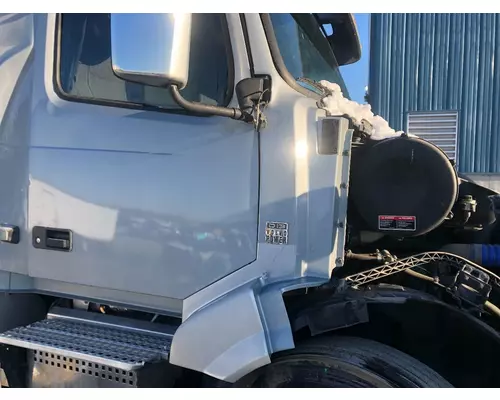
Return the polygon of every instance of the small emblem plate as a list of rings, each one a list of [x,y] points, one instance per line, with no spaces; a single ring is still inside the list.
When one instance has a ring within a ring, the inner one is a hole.
[[[280,222],[266,222],[265,242],[270,244],[283,245],[288,244],[288,223]]]

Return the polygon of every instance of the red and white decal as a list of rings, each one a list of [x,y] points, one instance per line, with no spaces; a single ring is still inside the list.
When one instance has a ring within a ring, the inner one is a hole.
[[[416,231],[416,216],[409,216],[387,215],[383,215],[378,217],[378,224],[379,230],[394,231]]]

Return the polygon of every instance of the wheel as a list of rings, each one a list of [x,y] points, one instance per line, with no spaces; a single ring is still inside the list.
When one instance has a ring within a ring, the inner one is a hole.
[[[309,388],[322,387],[337,388],[356,387],[360,388],[377,387],[421,388],[426,387],[452,387],[446,380],[421,362],[393,348],[374,341],[352,337],[330,337],[313,338],[298,345],[295,349],[280,353],[274,357],[272,363],[255,371],[235,384],[240,387],[293,387],[298,388],[305,387]]]

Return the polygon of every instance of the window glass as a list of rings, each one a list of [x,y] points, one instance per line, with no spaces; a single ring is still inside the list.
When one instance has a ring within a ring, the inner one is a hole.
[[[349,96],[348,92],[341,74],[334,54],[321,28],[312,14],[270,14],[271,20],[279,49],[286,67],[290,73],[295,79],[301,78],[308,78],[316,81],[325,80],[336,83],[341,87],[345,97]],[[331,27],[332,31],[335,27]]]
[[[62,91],[67,95],[94,100],[102,100],[143,104],[168,108],[179,108],[172,99],[167,88],[159,88],[124,81],[113,74],[111,62],[110,14],[61,14],[60,83]],[[190,53],[190,64],[188,85],[180,92],[187,100],[215,105],[226,105],[232,90],[231,76],[233,72],[230,68],[231,61],[225,14],[193,14]]]

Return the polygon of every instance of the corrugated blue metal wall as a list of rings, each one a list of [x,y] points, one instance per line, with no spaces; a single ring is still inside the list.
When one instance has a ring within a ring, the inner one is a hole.
[[[459,110],[459,134],[458,138],[459,154],[458,165],[461,172],[500,173],[500,14],[371,14],[369,97],[373,111],[387,119],[395,129],[405,129],[407,111]]]

